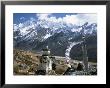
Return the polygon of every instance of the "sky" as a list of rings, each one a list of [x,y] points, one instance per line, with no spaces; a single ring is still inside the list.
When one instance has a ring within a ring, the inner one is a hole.
[[[47,17],[46,16],[59,18],[61,17],[61,18],[66,16],[67,15],[75,15],[77,13],[51,13],[53,14],[47,13],[42,13],[44,14],[37,13],[39,14],[35,13],[14,13],[13,16],[13,20],[14,24],[16,24],[21,23],[30,19],[30,18],[34,18],[34,19],[38,20],[38,15],[41,16],[39,15],[43,16]],[[49,16],[49,15],[50,15],[51,16]]]
[[[62,19],[69,22],[70,20],[73,21],[74,24],[74,21],[79,20],[85,20],[85,19],[89,21],[94,21],[95,23],[96,19],[96,14],[85,14],[81,13],[83,14],[71,13],[51,13],[53,14],[49,13],[40,13],[42,14],[38,13],[39,14],[35,13],[14,13],[13,16],[13,20],[14,24],[24,23],[22,22],[29,20],[31,18],[37,19],[35,20],[37,21],[39,19],[45,19],[50,18],[51,21],[52,19],[55,20],[57,19],[58,20]]]
[[[52,26],[56,25],[60,27],[63,25],[65,25],[65,24],[69,26],[72,25],[74,25],[81,26],[87,22],[90,24],[93,23],[97,23],[97,14],[93,13],[14,13],[13,16],[13,22],[14,28],[15,30],[19,28],[23,28],[23,27],[27,28],[28,25],[28,28],[35,28],[37,24],[39,24],[45,27],[46,28],[52,27]],[[33,23],[34,22],[36,23]]]

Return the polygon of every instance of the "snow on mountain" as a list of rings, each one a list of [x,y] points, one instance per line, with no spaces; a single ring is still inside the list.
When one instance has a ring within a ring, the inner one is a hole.
[[[27,39],[25,40],[33,39],[31,40],[38,39],[39,41],[43,41],[52,36],[56,33],[64,32],[65,34],[69,32],[67,31],[70,31],[76,33],[76,34],[81,32],[82,30],[82,25],[79,25],[73,24],[70,22],[66,23],[68,22],[61,21],[61,18],[59,21],[55,18],[50,18],[44,19],[44,18],[37,20],[33,18],[30,18],[30,19],[24,22],[25,23],[14,24],[13,26],[15,34],[14,37],[16,41],[18,36],[18,38],[21,37],[22,37],[22,40],[19,41],[21,41]],[[87,22],[90,24],[87,24],[84,30],[85,34],[92,34],[95,30],[96,32],[97,26],[97,24],[95,23],[91,23]],[[56,20],[51,20],[54,19]]]
[[[44,37],[44,39],[46,39],[50,37],[51,36],[50,32],[48,35],[47,33]]]
[[[80,15],[78,15],[80,18],[80,20],[77,20],[77,15],[76,17],[71,16],[71,17],[66,16],[65,18],[61,18],[49,17],[51,15],[46,14],[41,16],[39,13],[38,19],[31,18],[28,20],[24,22],[17,24],[13,24],[14,37],[14,47],[22,49],[39,51],[44,47],[48,45],[51,50],[51,51],[53,55],[57,55],[66,56],[68,59],[70,55],[70,52],[72,49],[73,51],[71,55],[74,55],[70,57],[72,57],[76,55],[81,55],[81,51],[78,46],[78,49],[72,47],[76,47],[81,43],[82,39],[82,37],[83,31],[85,35],[86,34],[87,37],[86,38],[89,50],[89,54],[94,56],[96,54],[97,48],[96,50],[97,42],[97,22],[94,21],[95,18],[92,17],[90,20],[88,15],[86,20],[85,18],[84,20],[84,16]],[[81,23],[78,22],[81,21]],[[79,51],[78,52],[78,53],[75,52]],[[91,55],[90,57],[92,57]]]

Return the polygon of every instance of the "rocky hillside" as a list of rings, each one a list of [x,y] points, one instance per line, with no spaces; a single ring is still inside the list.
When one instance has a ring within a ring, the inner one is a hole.
[[[36,73],[35,73],[38,69],[38,67],[40,63],[41,55],[40,54],[36,54],[32,52],[22,50],[14,49],[14,64],[13,62],[14,75],[36,75]],[[56,69],[55,70],[51,70],[49,71],[49,75],[62,75],[67,69],[67,65],[63,63],[63,64],[60,63],[60,64],[56,62],[55,61],[56,67]],[[61,61],[57,61],[59,62]],[[63,61],[64,63],[64,60]]]

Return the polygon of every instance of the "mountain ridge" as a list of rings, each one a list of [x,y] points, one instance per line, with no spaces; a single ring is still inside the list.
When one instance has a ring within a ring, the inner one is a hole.
[[[92,60],[94,57],[96,62],[97,60],[96,61],[97,55],[96,54],[97,50],[97,24],[95,23],[90,24],[87,22],[83,25],[82,26],[76,25],[71,25],[67,26],[66,24],[58,25],[59,24],[53,26],[47,27],[49,25],[46,25],[47,23],[43,26],[41,26],[45,24],[39,24],[34,21],[30,22],[26,24],[26,25],[19,28],[15,30],[14,28],[14,48],[18,48],[26,50],[33,50],[37,52],[41,51],[42,49],[43,48],[48,45],[51,50],[52,55],[66,56],[65,55],[65,51],[69,45],[69,43],[82,41],[82,36],[84,32],[86,39],[87,48],[90,49],[88,55],[90,59],[92,56]],[[72,58],[76,55],[73,53],[71,53],[72,52],[78,52],[74,47],[78,46],[79,45],[75,45],[71,50],[71,52],[70,57]],[[78,55],[80,59],[82,55],[81,52],[81,48],[80,48],[79,53],[80,51],[80,54],[78,54],[76,53],[77,57]],[[27,24],[31,25],[32,26],[27,26]],[[88,47],[92,47],[93,48],[88,48]],[[80,47],[82,46],[80,44]],[[94,56],[95,54],[95,58]],[[92,42],[94,43],[91,43]]]

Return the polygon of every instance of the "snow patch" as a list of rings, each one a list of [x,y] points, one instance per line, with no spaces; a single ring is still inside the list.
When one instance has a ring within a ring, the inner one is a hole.
[[[48,35],[47,33],[44,37],[44,39],[46,39],[50,37],[51,36],[50,32]]]

